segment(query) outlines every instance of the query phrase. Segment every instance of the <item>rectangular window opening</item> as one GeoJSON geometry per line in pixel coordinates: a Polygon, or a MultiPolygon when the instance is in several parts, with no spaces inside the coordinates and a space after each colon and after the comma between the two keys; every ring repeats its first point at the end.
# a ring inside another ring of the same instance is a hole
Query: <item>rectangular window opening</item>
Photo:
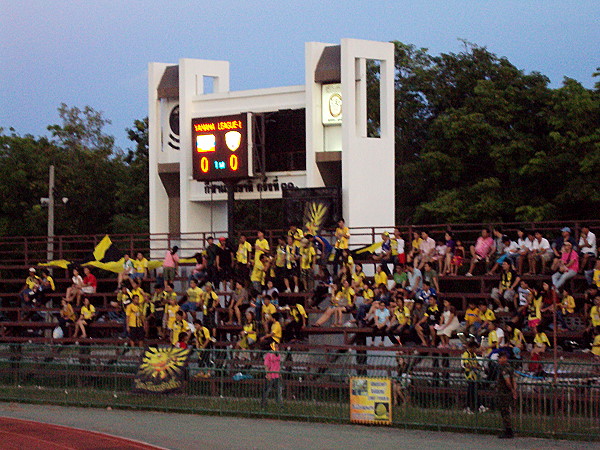
{"type": "Polygon", "coordinates": [[[366,78],[367,82],[366,93],[366,119],[367,137],[372,138],[381,138],[381,61],[373,59],[366,59],[366,78]]]}

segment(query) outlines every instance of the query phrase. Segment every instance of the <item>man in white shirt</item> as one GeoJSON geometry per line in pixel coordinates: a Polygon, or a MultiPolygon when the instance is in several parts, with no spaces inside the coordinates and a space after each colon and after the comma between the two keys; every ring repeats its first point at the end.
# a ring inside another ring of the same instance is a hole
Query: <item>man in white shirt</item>
{"type": "Polygon", "coordinates": [[[517,243],[511,240],[508,236],[504,235],[501,239],[502,247],[502,253],[496,261],[493,267],[488,273],[488,275],[495,273],[499,266],[506,260],[512,268],[514,266],[519,255],[519,247],[517,243]]]}
{"type": "Polygon", "coordinates": [[[518,274],[522,275],[523,271],[523,267],[524,261],[528,258],[528,254],[533,250],[533,242],[535,239],[534,235],[532,231],[527,232],[526,234],[524,230],[518,230],[519,237],[517,243],[519,248],[518,255],[518,274]]]}
{"type": "Polygon", "coordinates": [[[529,270],[528,274],[536,274],[536,264],[537,260],[541,260],[542,267],[541,274],[545,273],[547,263],[552,259],[553,253],[550,245],[548,240],[542,236],[541,231],[536,231],[534,236],[533,247],[528,256],[529,260],[529,270]]]}
{"type": "Polygon", "coordinates": [[[579,241],[578,245],[582,259],[580,265],[580,269],[582,272],[589,269],[593,269],[595,262],[595,258],[597,258],[597,243],[595,234],[591,232],[588,225],[582,225],[581,230],[579,241]]]}
{"type": "Polygon", "coordinates": [[[427,231],[422,231],[421,234],[422,241],[419,247],[419,254],[415,257],[414,262],[414,268],[422,269],[426,262],[432,262],[435,254],[435,241],[429,236],[427,231]]]}

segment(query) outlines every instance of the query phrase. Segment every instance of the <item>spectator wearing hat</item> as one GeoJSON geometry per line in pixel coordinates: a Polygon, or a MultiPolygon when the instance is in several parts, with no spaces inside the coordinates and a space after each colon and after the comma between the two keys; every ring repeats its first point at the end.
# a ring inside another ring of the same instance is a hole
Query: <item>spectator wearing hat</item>
{"type": "Polygon", "coordinates": [[[175,278],[179,261],[179,257],[177,253],[179,249],[178,246],[174,246],[166,252],[163,262],[163,277],[165,288],[166,288],[168,284],[173,282],[175,278]]]}
{"type": "Polygon", "coordinates": [[[28,276],[25,281],[24,285],[20,292],[20,297],[23,304],[31,305],[33,303],[35,296],[40,284],[40,278],[36,274],[36,269],[32,267],[29,270],[28,276]]]}
{"type": "Polygon", "coordinates": [[[560,263],[562,248],[565,242],[570,242],[573,249],[577,251],[577,242],[572,235],[572,230],[568,227],[564,227],[560,230],[562,234],[552,243],[551,247],[554,254],[554,260],[552,270],[556,270],[556,269],[560,263]]]}

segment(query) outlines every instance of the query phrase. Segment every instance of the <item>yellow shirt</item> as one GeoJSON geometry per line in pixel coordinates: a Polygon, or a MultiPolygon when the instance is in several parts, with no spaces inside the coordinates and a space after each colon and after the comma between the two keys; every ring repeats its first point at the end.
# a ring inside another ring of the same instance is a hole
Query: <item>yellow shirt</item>
{"type": "Polygon", "coordinates": [[[560,305],[563,314],[570,314],[574,313],[575,307],[575,301],[573,297],[569,295],[568,295],[562,298],[561,305],[560,305]]]}
{"type": "Polygon", "coordinates": [[[413,240],[411,244],[414,251],[418,251],[420,248],[421,243],[423,242],[422,238],[418,238],[414,240],[413,240]]]}
{"type": "Polygon", "coordinates": [[[595,337],[593,343],[592,349],[592,353],[597,356],[600,356],[600,334],[596,336],[595,337]]]}
{"type": "Polygon", "coordinates": [[[66,306],[61,309],[61,315],[64,319],[73,321],[73,323],[76,319],[76,316],[74,312],[73,308],[71,304],[67,304],[66,306]]]}
{"type": "Polygon", "coordinates": [[[204,291],[200,288],[197,286],[194,288],[188,288],[186,294],[187,292],[187,301],[199,304],[203,302],[204,295],[204,291]]]}
{"type": "Polygon", "coordinates": [[[537,333],[534,338],[534,344],[544,344],[551,347],[550,342],[547,336],[544,332],[540,332],[542,333],[537,333]]]}
{"type": "Polygon", "coordinates": [[[260,261],[260,256],[270,249],[268,241],[264,238],[262,239],[257,239],[255,242],[255,264],[260,261]]]}
{"type": "Polygon", "coordinates": [[[133,262],[134,267],[136,273],[145,273],[148,267],[148,261],[145,257],[140,260],[136,259],[133,262]]]}
{"type": "Polygon", "coordinates": [[[194,331],[194,335],[196,340],[196,346],[199,348],[204,347],[206,342],[211,340],[211,338],[209,329],[203,326],[199,329],[194,331]]]}
{"type": "Polygon", "coordinates": [[[275,259],[275,263],[276,267],[282,268],[285,267],[286,263],[286,246],[277,246],[276,251],[275,259]]]}
{"type": "Polygon", "coordinates": [[[236,254],[236,261],[239,263],[243,264],[247,264],[249,259],[249,255],[250,255],[252,251],[252,247],[250,243],[247,241],[243,242],[245,243],[239,243],[238,248],[236,254]]]}
{"type": "Polygon", "coordinates": [[[139,286],[138,288],[132,289],[131,292],[131,297],[135,296],[133,295],[138,295],[140,303],[142,303],[145,301],[144,292],[139,286]]]}
{"type": "Polygon", "coordinates": [[[300,253],[300,268],[306,270],[311,269],[313,265],[314,256],[316,256],[316,250],[311,246],[306,247],[301,247],[299,251],[300,253]]]}
{"type": "Polygon", "coordinates": [[[211,308],[215,308],[218,306],[219,300],[218,296],[215,291],[210,291],[210,293],[208,292],[203,292],[203,300],[204,308],[207,310],[211,308]]]}
{"type": "Polygon", "coordinates": [[[40,278],[37,276],[28,276],[25,282],[28,288],[32,290],[39,284],[40,278]]]}
{"type": "Polygon", "coordinates": [[[484,313],[480,312],[479,316],[481,320],[481,321],[485,322],[486,321],[491,321],[489,322],[496,320],[496,317],[494,313],[491,309],[487,309],[484,313]]]}
{"type": "Polygon", "coordinates": [[[303,306],[303,305],[299,304],[294,305],[290,310],[290,314],[294,320],[296,322],[300,322],[302,317],[303,317],[308,320],[308,316],[303,306]]]}
{"type": "Polygon", "coordinates": [[[264,264],[260,261],[255,261],[251,275],[251,278],[250,278],[252,282],[257,282],[261,284],[264,284],[265,274],[265,269],[264,264]]]}
{"type": "Polygon", "coordinates": [[[81,314],[85,320],[90,320],[94,315],[96,311],[94,305],[90,304],[89,307],[83,306],[82,306],[81,310],[81,314]]]}
{"type": "Polygon", "coordinates": [[[243,326],[243,331],[247,332],[246,333],[246,338],[255,341],[257,340],[257,334],[254,323],[249,323],[243,326]]]}
{"type": "Polygon", "coordinates": [[[190,330],[188,322],[185,320],[181,320],[179,321],[177,320],[173,322],[171,329],[172,329],[171,338],[171,344],[176,345],[179,341],[180,334],[188,332],[190,330]]]}
{"type": "Polygon", "coordinates": [[[282,335],[282,328],[281,324],[277,321],[276,321],[272,324],[271,329],[271,333],[273,333],[273,340],[278,343],[282,342],[281,341],[282,335]]]}
{"type": "Polygon", "coordinates": [[[478,308],[476,308],[472,309],[468,308],[465,313],[465,321],[469,326],[476,322],[476,321],[480,320],[480,312],[478,308]]]}
{"type": "Polygon", "coordinates": [[[269,305],[263,304],[261,308],[261,312],[263,317],[265,317],[267,314],[271,316],[277,312],[275,305],[274,306],[271,302],[269,305]]]}
{"type": "Polygon", "coordinates": [[[477,369],[479,368],[479,364],[477,360],[477,355],[466,350],[461,357],[461,365],[464,371],[465,378],[468,380],[478,380],[478,374],[477,369]]]}
{"type": "Polygon", "coordinates": [[[302,230],[298,228],[297,228],[295,232],[292,232],[290,229],[288,232],[288,236],[292,236],[294,243],[296,246],[300,246],[300,242],[303,237],[304,239],[304,234],[302,230]]]}
{"type": "Polygon", "coordinates": [[[517,346],[524,341],[524,337],[521,331],[517,328],[515,328],[511,337],[510,340],[511,345],[516,346],[517,346]]]}
{"type": "Polygon", "coordinates": [[[592,276],[593,284],[595,284],[599,289],[600,287],[600,270],[598,269],[594,269],[593,272],[593,278],[592,276]]]}
{"type": "Polygon", "coordinates": [[[374,285],[376,286],[380,286],[378,285],[383,284],[387,286],[388,278],[386,273],[382,271],[380,272],[376,272],[374,275],[374,285]]]}
{"type": "Polygon", "coordinates": [[[360,286],[363,286],[364,284],[364,280],[366,279],[366,275],[362,271],[358,273],[354,272],[352,275],[352,279],[360,286]]]}
{"type": "Polygon", "coordinates": [[[179,305],[173,305],[169,304],[165,306],[165,310],[164,312],[166,319],[166,327],[169,329],[173,329],[173,326],[176,320],[176,314],[180,309],[179,305]]]}
{"type": "Polygon", "coordinates": [[[363,292],[363,298],[366,300],[370,300],[374,298],[374,294],[373,290],[369,288],[370,289],[365,289],[363,292]]]}
{"type": "Polygon", "coordinates": [[[488,347],[493,349],[498,347],[498,338],[496,330],[493,330],[489,332],[488,337],[488,347]]]}
{"type": "Polygon", "coordinates": [[[402,309],[398,308],[394,311],[394,314],[397,320],[400,325],[405,325],[409,324],[410,320],[410,311],[408,307],[404,305],[402,309]]]}
{"type": "Polygon", "coordinates": [[[355,292],[353,288],[351,287],[347,287],[349,288],[343,288],[340,292],[345,300],[346,304],[347,305],[351,305],[354,297],[355,296],[355,292]]]}
{"type": "Polygon", "coordinates": [[[298,247],[295,247],[297,246],[293,244],[291,245],[287,245],[285,246],[286,258],[286,267],[287,269],[291,269],[295,266],[298,247]]]}
{"type": "Polygon", "coordinates": [[[342,227],[344,228],[337,227],[335,233],[337,240],[335,244],[335,248],[338,249],[348,249],[349,245],[349,235],[350,237],[349,228],[347,227],[342,227]]]}
{"type": "Polygon", "coordinates": [[[126,308],[127,325],[130,327],[143,327],[143,317],[142,310],[140,306],[133,303],[130,303],[126,308]]]}
{"type": "Polygon", "coordinates": [[[600,311],[598,307],[594,305],[590,310],[590,316],[593,328],[594,327],[600,326],[600,311]]]}

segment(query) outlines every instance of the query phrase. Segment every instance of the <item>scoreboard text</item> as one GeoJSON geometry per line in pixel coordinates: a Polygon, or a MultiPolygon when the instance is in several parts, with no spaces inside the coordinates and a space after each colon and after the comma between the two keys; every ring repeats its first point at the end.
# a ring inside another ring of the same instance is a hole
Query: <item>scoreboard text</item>
{"type": "Polygon", "coordinates": [[[246,114],[228,116],[192,119],[192,143],[193,179],[200,181],[211,181],[231,179],[240,179],[248,177],[248,122],[246,114]]]}

